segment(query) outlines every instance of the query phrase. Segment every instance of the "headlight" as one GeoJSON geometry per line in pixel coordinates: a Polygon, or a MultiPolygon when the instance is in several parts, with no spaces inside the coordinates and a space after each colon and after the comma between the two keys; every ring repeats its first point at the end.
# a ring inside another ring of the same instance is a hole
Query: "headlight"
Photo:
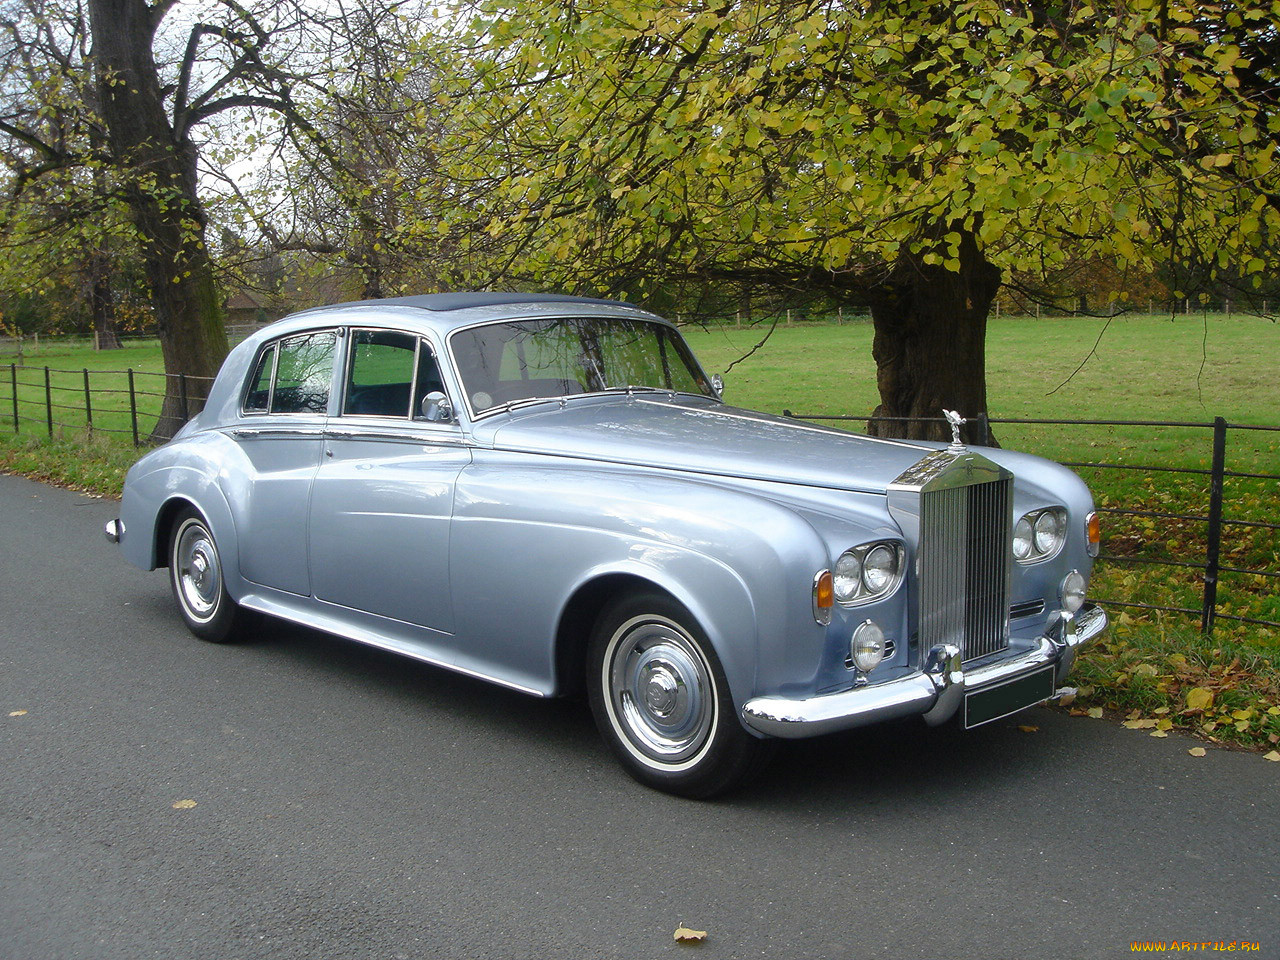
{"type": "Polygon", "coordinates": [[[1045,555],[1056,553],[1061,546],[1065,527],[1065,517],[1052,510],[1047,510],[1040,515],[1035,522],[1034,528],[1035,534],[1035,549],[1038,554],[1045,555]]]}
{"type": "Polygon", "coordinates": [[[1013,555],[1018,560],[1026,560],[1031,556],[1033,545],[1034,536],[1032,524],[1025,515],[1016,523],[1013,539],[1013,555]]]}
{"type": "Polygon", "coordinates": [[[843,604],[851,602],[858,596],[862,583],[862,574],[863,566],[861,557],[853,551],[848,551],[840,556],[834,567],[834,586],[836,599],[843,604]]]}
{"type": "Polygon", "coordinates": [[[867,554],[863,564],[862,580],[864,585],[871,594],[882,594],[897,576],[898,566],[897,551],[890,546],[882,543],[871,549],[867,554]]]}
{"type": "Polygon", "coordinates": [[[833,568],[835,599],[843,605],[855,605],[869,602],[892,593],[901,581],[904,555],[901,543],[894,541],[880,541],[857,546],[846,551],[838,558],[833,568]]]}
{"type": "Polygon", "coordinates": [[[1018,520],[1014,528],[1012,547],[1014,558],[1020,562],[1031,563],[1048,559],[1060,552],[1066,540],[1067,512],[1062,506],[1030,511],[1018,520]]]}

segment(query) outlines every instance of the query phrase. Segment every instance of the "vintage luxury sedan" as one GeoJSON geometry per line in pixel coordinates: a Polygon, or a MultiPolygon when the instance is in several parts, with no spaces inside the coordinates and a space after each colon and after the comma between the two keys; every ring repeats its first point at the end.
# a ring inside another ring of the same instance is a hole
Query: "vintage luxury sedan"
{"type": "Polygon", "coordinates": [[[1105,615],[1085,594],[1100,531],[1087,488],[1073,473],[1047,460],[1002,450],[942,444],[872,438],[726,405],[672,323],[627,304],[560,296],[473,292],[351,303],[301,312],[254,333],[229,354],[201,412],[170,443],[141,458],[127,475],[120,517],[105,532],[143,570],[167,566],[178,609],[191,631],[208,641],[227,641],[280,617],[542,697],[585,691],[602,735],[634,778],[664,791],[700,798],[723,792],[757,770],[776,742],[911,716],[974,727],[1052,698],[1082,645],[1105,628],[1105,615]]]}

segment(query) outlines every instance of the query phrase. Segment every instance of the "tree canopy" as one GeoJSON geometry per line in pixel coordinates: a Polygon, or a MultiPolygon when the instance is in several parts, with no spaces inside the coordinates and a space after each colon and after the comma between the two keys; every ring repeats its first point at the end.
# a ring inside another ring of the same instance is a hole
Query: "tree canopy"
{"type": "Polygon", "coordinates": [[[510,274],[619,292],[674,279],[762,285],[871,305],[875,320],[884,416],[936,417],[944,404],[983,413],[981,356],[987,308],[1001,280],[1042,277],[1074,263],[1102,261],[1150,270],[1171,263],[1188,286],[1220,274],[1255,278],[1271,267],[1280,215],[1276,49],[1280,4],[1204,4],[1167,0],[1108,5],[992,2],[866,4],[837,0],[638,0],[491,0],[474,9],[473,37],[485,56],[467,70],[473,167],[494,176],[489,232],[508,241],[510,274]]]}

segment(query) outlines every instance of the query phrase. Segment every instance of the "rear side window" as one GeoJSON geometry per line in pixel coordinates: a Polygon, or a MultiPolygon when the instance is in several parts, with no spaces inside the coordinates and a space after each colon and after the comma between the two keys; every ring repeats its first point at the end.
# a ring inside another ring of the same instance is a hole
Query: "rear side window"
{"type": "Polygon", "coordinates": [[[324,331],[285,339],[267,347],[259,357],[247,387],[243,408],[246,413],[325,413],[328,405],[336,346],[336,334],[332,331],[324,331]]]}

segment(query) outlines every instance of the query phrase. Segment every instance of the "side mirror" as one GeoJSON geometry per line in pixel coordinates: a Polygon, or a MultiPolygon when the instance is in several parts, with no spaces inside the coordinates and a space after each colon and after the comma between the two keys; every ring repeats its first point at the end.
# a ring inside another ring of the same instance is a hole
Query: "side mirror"
{"type": "Polygon", "coordinates": [[[430,422],[451,422],[453,418],[453,412],[451,404],[444,393],[440,391],[432,391],[423,398],[421,405],[421,418],[430,422]]]}
{"type": "Polygon", "coordinates": [[[713,391],[718,398],[723,399],[724,387],[724,382],[722,376],[719,374],[713,374],[711,378],[711,386],[713,391]]]}

